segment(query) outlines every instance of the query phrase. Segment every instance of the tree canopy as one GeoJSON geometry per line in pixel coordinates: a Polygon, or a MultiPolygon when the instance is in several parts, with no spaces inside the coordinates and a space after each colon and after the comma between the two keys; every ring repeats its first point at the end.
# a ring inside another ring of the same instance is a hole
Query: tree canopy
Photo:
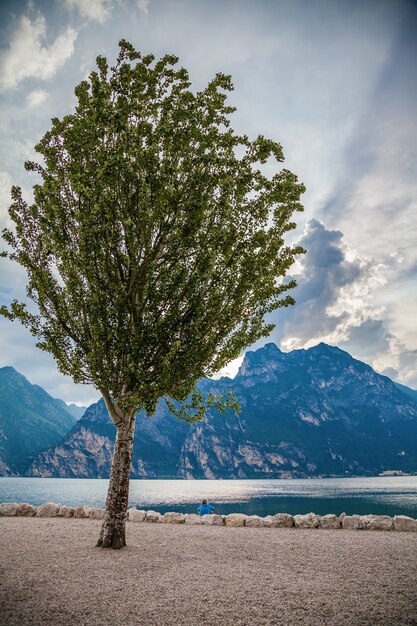
{"type": "Polygon", "coordinates": [[[300,195],[304,189],[294,174],[278,165],[284,160],[281,145],[260,135],[252,140],[231,130],[229,118],[235,109],[227,104],[227,92],[232,89],[231,77],[218,73],[203,91],[192,92],[187,71],[177,66],[178,59],[170,54],[157,61],[150,55],[143,56],[122,39],[116,66],[109,68],[106,58],[97,57],[97,70],[75,88],[78,103],[73,113],[52,121],[52,127],[35,147],[43,162],[26,162],[25,169],[39,173],[42,181],[34,187],[34,203],[26,203],[18,186],[12,189],[13,202],[9,210],[16,231],[5,229],[2,235],[11,248],[8,256],[24,267],[28,275],[27,295],[37,306],[37,313],[29,312],[25,304],[15,301],[0,313],[25,324],[37,339],[39,347],[53,354],[60,371],[80,383],[92,383],[104,396],[152,412],[163,395],[184,402],[199,378],[213,374],[260,337],[268,335],[273,327],[265,322],[265,314],[294,302],[285,292],[294,287],[295,282],[282,280],[301,248],[285,245],[284,234],[295,227],[293,212],[302,210],[300,195]],[[277,165],[275,173],[268,177],[261,165],[272,159],[277,165]]]}

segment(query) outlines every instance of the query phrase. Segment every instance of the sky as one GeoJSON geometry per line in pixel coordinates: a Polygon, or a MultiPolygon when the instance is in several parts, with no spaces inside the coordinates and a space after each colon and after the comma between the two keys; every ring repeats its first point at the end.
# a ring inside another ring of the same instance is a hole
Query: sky
{"type": "MultiPolygon", "coordinates": [[[[2,0],[0,7],[0,228],[10,225],[7,211],[12,183],[21,186],[28,201],[37,177],[24,171],[24,160],[36,160],[34,146],[50,126],[50,119],[72,112],[75,104],[74,87],[92,71],[98,54],[114,61],[119,39],[125,38],[143,53],[175,54],[190,73],[193,88],[201,89],[217,72],[231,73],[235,88],[229,100],[238,109],[232,118],[232,128],[253,138],[260,133],[283,144],[286,167],[295,172],[308,189],[303,197],[304,213],[298,215],[298,225],[288,242],[301,244],[308,252],[291,268],[298,285],[293,293],[297,305],[270,314],[276,326],[270,337],[253,345],[252,350],[272,340],[284,351],[309,347],[321,341],[336,345],[399,382],[417,389],[417,116],[417,6],[416,0],[119,0],[2,0]]],[[[22,326],[0,318],[0,366],[11,365],[55,397],[85,405],[97,400],[100,394],[90,386],[76,385],[58,372],[52,357],[36,348],[34,340],[22,326]]],[[[9,260],[0,258],[0,305],[25,297],[25,273],[9,260]]],[[[227,366],[223,373],[234,376],[241,358],[227,366]]]]}

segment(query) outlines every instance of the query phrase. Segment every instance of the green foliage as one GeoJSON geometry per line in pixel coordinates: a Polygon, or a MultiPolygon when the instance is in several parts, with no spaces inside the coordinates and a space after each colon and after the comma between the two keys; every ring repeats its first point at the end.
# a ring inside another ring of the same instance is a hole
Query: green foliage
{"type": "Polygon", "coordinates": [[[211,408],[215,408],[219,413],[223,413],[228,409],[234,409],[236,414],[240,412],[240,407],[237,398],[233,396],[233,393],[230,389],[224,401],[222,394],[218,394],[210,393],[206,396],[194,388],[189,399],[181,403],[179,407],[168,398],[164,398],[170,412],[183,422],[190,424],[196,423],[204,417],[206,409],[211,408]]]}
{"type": "MultiPolygon", "coordinates": [[[[300,249],[284,245],[284,234],[295,226],[291,216],[302,209],[299,199],[304,189],[292,172],[281,168],[269,179],[258,166],[272,159],[277,164],[284,160],[281,145],[260,135],[252,141],[230,129],[229,118],[234,109],[226,104],[227,92],[232,89],[231,77],[218,73],[203,91],[192,93],[187,70],[177,67],[178,58],[168,55],[155,63],[153,55],[141,56],[127,41],[121,41],[117,65],[110,69],[105,58],[97,58],[97,69],[74,89],[79,102],[74,113],[52,121],[52,127],[35,147],[44,164],[26,163],[26,169],[40,174],[43,182],[34,187],[34,203],[28,206],[17,187],[12,190],[13,203],[8,211],[17,230],[4,230],[2,235],[13,251],[8,255],[22,265],[28,273],[28,297],[37,304],[38,313],[32,314],[18,301],[0,309],[7,318],[20,320],[38,340],[38,346],[54,355],[60,371],[81,383],[91,383],[118,403],[154,412],[158,397],[167,396],[183,402],[194,388],[197,380],[220,369],[255,340],[268,335],[273,327],[264,322],[265,314],[295,301],[284,293],[296,284],[282,280],[300,249]]],[[[190,407],[201,417],[201,401],[194,395],[190,407]]]]}

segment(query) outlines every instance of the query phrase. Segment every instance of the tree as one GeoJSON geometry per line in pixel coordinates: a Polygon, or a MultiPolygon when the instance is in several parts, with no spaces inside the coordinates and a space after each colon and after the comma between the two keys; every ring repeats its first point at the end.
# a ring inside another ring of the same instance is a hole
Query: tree
{"type": "Polygon", "coordinates": [[[16,300],[0,313],[25,325],[38,340],[37,346],[53,355],[61,372],[72,377],[76,383],[90,383],[100,390],[117,431],[105,515],[98,546],[119,548],[125,545],[125,529],[135,416],[141,408],[151,415],[162,397],[177,416],[190,422],[202,417],[206,407],[215,404],[220,408],[233,405],[233,399],[203,398],[196,390],[196,381],[220,369],[254,341],[269,334],[273,326],[264,321],[265,314],[295,301],[284,293],[296,285],[282,280],[301,248],[284,245],[284,234],[295,227],[291,214],[302,209],[299,199],[304,189],[292,172],[276,167],[276,173],[268,178],[257,165],[284,161],[281,145],[260,135],[253,141],[231,130],[228,119],[234,108],[226,104],[226,92],[232,90],[231,77],[218,73],[203,91],[192,93],[187,70],[176,67],[178,59],[169,55],[156,62],[152,55],[143,56],[122,39],[116,66],[109,69],[106,58],[97,57],[97,69],[74,89],[78,100],[74,113],[52,121],[52,127],[35,147],[44,163],[26,162],[26,170],[39,173],[43,182],[34,186],[34,204],[25,203],[19,187],[13,187],[9,213],[16,231],[5,230],[2,235],[12,250],[4,253],[24,267],[28,275],[27,295],[37,306],[35,313],[16,300]]]}

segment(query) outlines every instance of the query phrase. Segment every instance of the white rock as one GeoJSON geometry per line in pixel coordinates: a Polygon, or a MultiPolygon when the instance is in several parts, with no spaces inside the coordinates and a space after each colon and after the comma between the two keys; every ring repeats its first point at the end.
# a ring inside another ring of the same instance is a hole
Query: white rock
{"type": "Polygon", "coordinates": [[[318,528],[320,523],[320,517],[314,513],[309,513],[305,515],[294,515],[294,523],[296,528],[310,529],[314,528],[318,528]]]}
{"type": "Polygon", "coordinates": [[[341,527],[341,522],[338,516],[337,516],[333,514],[327,514],[323,516],[320,516],[320,527],[326,529],[340,529],[341,527]]]}
{"type": "Polygon", "coordinates": [[[184,524],[185,520],[185,515],[181,513],[175,512],[168,512],[163,515],[162,516],[160,521],[163,523],[174,524],[184,524]]]}
{"type": "Polygon", "coordinates": [[[34,516],[36,513],[37,509],[38,508],[27,503],[20,503],[18,506],[16,513],[17,516],[30,517],[34,516]]]}
{"type": "Polygon", "coordinates": [[[251,515],[253,516],[248,516],[245,521],[245,526],[248,527],[253,527],[257,528],[264,527],[264,520],[262,517],[255,515],[251,515]]]}
{"type": "Polygon", "coordinates": [[[366,526],[364,527],[369,530],[393,530],[393,520],[390,516],[376,515],[368,515],[364,517],[366,526]]]}
{"type": "Polygon", "coordinates": [[[8,502],[4,503],[0,503],[0,516],[14,516],[17,514],[18,506],[19,508],[19,503],[15,502],[8,502]]]}
{"type": "Polygon", "coordinates": [[[60,505],[58,504],[53,503],[49,502],[50,503],[45,503],[37,508],[36,516],[39,517],[54,517],[58,516],[60,505]]]}
{"type": "Polygon", "coordinates": [[[158,512],[152,510],[148,510],[147,512],[146,510],[146,516],[145,521],[148,522],[152,523],[156,523],[160,522],[161,518],[161,514],[158,512]]]}
{"type": "Polygon", "coordinates": [[[222,526],[224,522],[222,516],[215,514],[206,514],[201,517],[203,525],[216,526],[222,526]]]}
{"type": "Polygon", "coordinates": [[[233,513],[228,515],[225,517],[225,524],[226,526],[237,527],[241,527],[245,525],[245,520],[246,520],[248,516],[244,514],[237,513],[233,513]]]}
{"type": "Polygon", "coordinates": [[[294,518],[292,515],[283,513],[279,513],[272,516],[271,517],[271,526],[276,528],[283,527],[293,527],[294,525],[294,518]]]}
{"type": "Polygon", "coordinates": [[[366,525],[363,517],[358,515],[347,515],[341,520],[343,529],[354,530],[360,530],[365,529],[366,525]]]}
{"type": "Polygon", "coordinates": [[[89,514],[90,508],[86,506],[80,506],[76,508],[75,509],[73,515],[74,518],[85,519],[89,517],[89,514]]]}
{"type": "Polygon", "coordinates": [[[135,508],[130,508],[128,512],[128,519],[133,522],[144,522],[146,518],[146,511],[144,510],[138,510],[135,508]]]}
{"type": "Polygon", "coordinates": [[[99,520],[103,519],[105,514],[105,509],[94,507],[90,507],[89,510],[89,518],[99,520]]]}
{"type": "Polygon", "coordinates": [[[417,532],[417,520],[407,516],[400,515],[395,517],[393,522],[394,526],[394,530],[412,532],[417,532]]]}
{"type": "Polygon", "coordinates": [[[58,512],[58,517],[68,518],[73,517],[75,509],[73,507],[69,507],[62,505],[61,505],[58,512]]]}
{"type": "Polygon", "coordinates": [[[202,521],[201,516],[200,516],[196,514],[186,514],[185,517],[184,523],[187,525],[201,525],[202,521]]]}

